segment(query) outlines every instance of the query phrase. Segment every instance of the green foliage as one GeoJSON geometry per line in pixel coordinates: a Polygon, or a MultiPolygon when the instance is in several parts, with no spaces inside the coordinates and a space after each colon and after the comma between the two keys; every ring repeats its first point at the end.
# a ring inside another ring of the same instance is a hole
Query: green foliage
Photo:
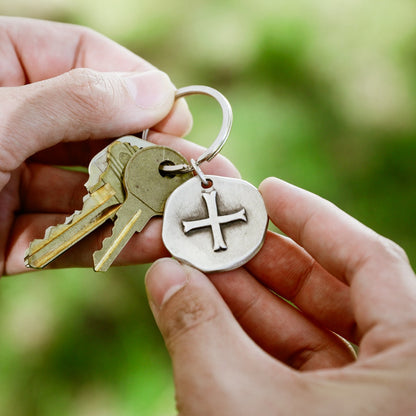
{"type": "MultiPolygon", "coordinates": [[[[114,39],[169,73],[176,85],[206,84],[219,89],[229,98],[234,110],[234,128],[223,153],[235,163],[244,178],[258,185],[267,176],[277,176],[322,195],[379,232],[396,241],[405,248],[413,262],[416,255],[416,199],[415,82],[416,78],[414,17],[416,7],[411,0],[369,1],[298,0],[294,2],[260,0],[193,2],[152,0],[88,1],[40,1],[35,3],[21,0],[0,7],[3,14],[32,16],[88,25],[114,39]]],[[[3,415],[163,415],[173,413],[173,389],[169,360],[148,308],[143,283],[145,267],[114,268],[104,276],[85,270],[50,271],[3,279],[0,285],[0,406],[3,415]]],[[[196,122],[189,139],[208,146],[220,125],[220,110],[207,97],[190,97],[188,101],[196,122]]]]}

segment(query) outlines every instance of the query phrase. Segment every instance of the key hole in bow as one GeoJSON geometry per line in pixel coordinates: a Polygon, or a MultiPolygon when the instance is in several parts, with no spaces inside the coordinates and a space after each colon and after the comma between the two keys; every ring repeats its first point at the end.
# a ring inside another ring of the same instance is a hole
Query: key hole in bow
{"type": "Polygon", "coordinates": [[[171,166],[175,165],[175,163],[169,160],[164,160],[166,161],[161,162],[159,166],[159,172],[162,177],[174,178],[176,176],[175,172],[171,172],[164,170],[163,169],[164,166],[171,166]]]}

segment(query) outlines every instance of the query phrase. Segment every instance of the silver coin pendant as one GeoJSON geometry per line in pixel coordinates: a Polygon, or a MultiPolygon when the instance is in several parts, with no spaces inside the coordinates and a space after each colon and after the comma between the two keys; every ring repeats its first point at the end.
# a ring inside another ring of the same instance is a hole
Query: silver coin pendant
{"type": "Polygon", "coordinates": [[[165,245],[173,257],[204,272],[208,272],[232,270],[244,264],[257,254],[263,244],[268,223],[268,216],[261,194],[252,184],[240,179],[217,176],[206,175],[209,186],[203,186],[199,177],[195,176],[174,190],[167,200],[164,211],[162,237],[165,245]]]}

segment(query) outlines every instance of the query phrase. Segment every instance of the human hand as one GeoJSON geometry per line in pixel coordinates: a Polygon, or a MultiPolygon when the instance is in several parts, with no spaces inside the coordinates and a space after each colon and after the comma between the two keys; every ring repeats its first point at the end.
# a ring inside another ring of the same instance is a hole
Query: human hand
{"type": "Polygon", "coordinates": [[[172,359],[179,415],[330,415],[412,415],[416,413],[416,285],[415,276],[402,249],[352,218],[325,200],[277,179],[268,178],[260,187],[270,218],[289,238],[269,232],[262,250],[243,268],[207,277],[199,271],[170,259],[161,259],[149,269],[146,280],[151,307],[172,359]],[[360,346],[357,360],[348,344],[336,334],[360,346]],[[290,299],[296,308],[280,298],[290,299]]]}
{"type": "MultiPolygon", "coordinates": [[[[186,103],[182,98],[174,104],[175,88],[166,75],[138,56],[92,30],[77,26],[29,19],[0,17],[0,275],[18,273],[25,270],[23,258],[30,241],[42,237],[47,226],[62,223],[67,216],[82,206],[82,197],[86,192],[83,185],[87,179],[86,173],[58,169],[55,165],[70,165],[87,166],[91,158],[108,143],[108,139],[138,132],[150,127],[156,132],[151,138],[155,142],[173,147],[189,157],[199,156],[201,149],[174,136],[183,136],[190,129],[192,122],[186,103]]],[[[135,236],[114,264],[140,263],[153,260],[166,252],[162,244],[160,220],[151,222],[142,233],[135,236]]],[[[92,253],[101,246],[103,236],[89,236],[52,263],[52,267],[92,265],[92,253]]],[[[226,174],[237,174],[230,163],[219,157],[210,167],[226,174]]],[[[108,233],[109,227],[102,227],[101,234],[108,233]]]]}

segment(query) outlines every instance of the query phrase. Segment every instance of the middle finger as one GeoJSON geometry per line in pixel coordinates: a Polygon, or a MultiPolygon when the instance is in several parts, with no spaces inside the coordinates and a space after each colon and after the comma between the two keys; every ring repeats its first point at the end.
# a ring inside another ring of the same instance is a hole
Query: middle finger
{"type": "Polygon", "coordinates": [[[268,353],[294,368],[301,370],[312,370],[343,366],[355,360],[355,355],[349,345],[341,338],[307,318],[304,314],[260,284],[247,270],[241,268],[230,272],[210,275],[211,280],[229,306],[239,323],[253,340],[268,353]]]}
{"type": "Polygon", "coordinates": [[[345,284],[330,274],[303,249],[289,238],[269,231],[262,249],[245,267],[263,284],[274,292],[295,304],[303,313],[317,322],[322,326],[335,332],[352,342],[356,342],[356,324],[353,313],[350,297],[350,288],[345,284]]]}

